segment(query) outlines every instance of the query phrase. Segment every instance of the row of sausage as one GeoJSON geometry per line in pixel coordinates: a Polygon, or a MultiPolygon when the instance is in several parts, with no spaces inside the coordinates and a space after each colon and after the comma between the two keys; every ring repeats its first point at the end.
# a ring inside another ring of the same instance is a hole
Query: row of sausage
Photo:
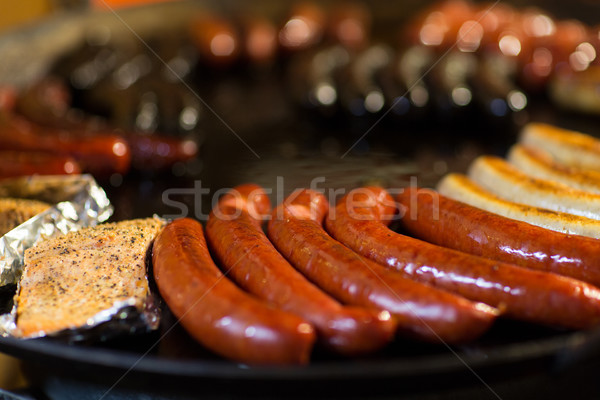
{"type": "Polygon", "coordinates": [[[315,342],[331,351],[349,356],[370,353],[381,349],[397,335],[423,341],[450,344],[471,341],[484,334],[499,316],[564,328],[578,329],[596,326],[600,321],[600,271],[594,253],[599,243],[596,239],[557,232],[505,217],[457,201],[431,190],[412,188],[399,189],[395,198],[379,186],[354,189],[333,208],[321,193],[305,189],[296,191],[273,210],[262,188],[249,184],[234,188],[215,205],[204,230],[200,223],[191,219],[178,219],[169,224],[156,239],[153,251],[154,276],[162,297],[187,331],[204,346],[225,357],[247,363],[307,363],[315,342]],[[399,219],[405,235],[389,229],[390,222],[399,219]],[[261,226],[266,219],[268,223],[266,235],[261,226]]]}
{"type": "Polygon", "coordinates": [[[87,171],[99,178],[108,177],[114,174],[126,174],[132,167],[142,170],[158,170],[170,167],[177,162],[185,162],[196,157],[198,150],[197,144],[192,140],[157,134],[152,135],[139,131],[123,131],[112,126],[105,121],[72,108],[70,92],[63,80],[48,78],[18,94],[9,88],[0,89],[0,178],[37,174],[75,174],[87,171]]]}

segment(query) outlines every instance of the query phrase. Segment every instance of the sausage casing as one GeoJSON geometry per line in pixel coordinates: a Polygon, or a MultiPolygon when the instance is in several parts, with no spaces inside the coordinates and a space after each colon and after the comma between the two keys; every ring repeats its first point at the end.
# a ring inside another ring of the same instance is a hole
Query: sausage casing
{"type": "Polygon", "coordinates": [[[482,210],[446,197],[432,190],[411,188],[399,194],[397,198],[402,211],[402,225],[412,235],[435,244],[472,254],[509,263],[568,276],[600,286],[600,260],[597,255],[600,241],[582,236],[565,234],[549,230],[482,210]]]}
{"type": "Polygon", "coordinates": [[[394,232],[387,227],[396,211],[395,201],[384,189],[377,187],[356,189],[339,202],[335,209],[335,218],[328,218],[326,224],[328,231],[335,237],[359,253],[396,271],[401,272],[404,276],[454,292],[476,301],[480,301],[503,309],[506,315],[518,319],[549,325],[573,328],[585,328],[600,324],[600,290],[589,284],[570,278],[546,272],[532,270],[475,256],[429,243],[394,232]]]}
{"type": "Polygon", "coordinates": [[[487,190],[504,199],[526,205],[543,208],[548,210],[571,214],[598,220],[600,219],[600,194],[593,193],[573,188],[556,181],[533,177],[521,171],[501,158],[493,156],[479,156],[470,166],[468,175],[475,182],[487,190]]]}
{"type": "Polygon", "coordinates": [[[262,217],[270,214],[270,202],[263,189],[256,185],[247,184],[236,187],[222,198],[213,210],[209,218],[206,229],[207,240],[212,250],[232,279],[243,288],[260,298],[282,309],[299,315],[313,324],[322,343],[327,347],[341,354],[350,355],[372,352],[384,346],[392,339],[395,332],[395,323],[389,314],[370,309],[355,307],[345,307],[318,288],[292,267],[274,247],[261,229],[262,217]]]}
{"type": "Polygon", "coordinates": [[[72,157],[47,153],[39,152],[7,151],[0,151],[0,179],[36,174],[47,175],[80,174],[81,170],[78,163],[72,157]]]}
{"type": "Polygon", "coordinates": [[[330,208],[324,196],[314,191],[302,190],[294,193],[274,210],[268,228],[268,235],[280,252],[308,278],[333,296],[345,303],[368,306],[388,310],[398,321],[399,333],[432,342],[462,342],[476,338],[488,329],[497,315],[494,309],[481,303],[477,304],[460,297],[408,279],[373,262],[362,257],[332,238],[325,231],[321,223],[330,208]]]}
{"type": "Polygon", "coordinates": [[[593,219],[576,215],[554,211],[505,200],[495,195],[474,182],[466,176],[458,173],[449,173],[438,184],[437,189],[440,193],[446,196],[484,210],[498,214],[508,218],[525,222],[548,229],[560,232],[596,238],[600,238],[600,221],[593,219]]]}
{"type": "Polygon", "coordinates": [[[184,218],[175,221],[166,226],[156,239],[153,248],[153,270],[155,281],[162,296],[171,310],[179,320],[188,333],[209,349],[221,355],[241,362],[257,364],[307,364],[315,338],[313,327],[298,316],[270,307],[240,289],[224,276],[212,260],[208,251],[201,224],[193,219],[184,218]]]}
{"type": "Polygon", "coordinates": [[[102,135],[80,134],[74,131],[49,128],[43,128],[26,120],[26,119],[5,113],[0,116],[0,149],[5,150],[30,151],[47,152],[72,156],[79,162],[83,170],[98,175],[108,175],[112,173],[124,173],[128,171],[131,159],[130,147],[119,135],[111,134],[102,135]]]}

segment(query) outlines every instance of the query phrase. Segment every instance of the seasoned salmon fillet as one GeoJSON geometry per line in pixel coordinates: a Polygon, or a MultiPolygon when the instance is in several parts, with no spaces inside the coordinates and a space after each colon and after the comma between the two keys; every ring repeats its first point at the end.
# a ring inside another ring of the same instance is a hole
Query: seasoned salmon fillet
{"type": "Polygon", "coordinates": [[[43,202],[32,200],[9,198],[0,198],[0,236],[2,236],[11,230],[38,214],[50,208],[49,204],[43,202]]]}
{"type": "Polygon", "coordinates": [[[42,331],[47,334],[70,328],[76,328],[85,325],[88,320],[99,313],[112,307],[116,302],[134,298],[134,305],[141,309],[144,305],[149,292],[146,270],[146,258],[149,247],[163,225],[163,221],[157,218],[149,218],[113,223],[109,223],[83,229],[43,241],[25,252],[24,270],[20,283],[20,291],[16,298],[17,312],[17,331],[23,337],[35,336],[42,331]]]}

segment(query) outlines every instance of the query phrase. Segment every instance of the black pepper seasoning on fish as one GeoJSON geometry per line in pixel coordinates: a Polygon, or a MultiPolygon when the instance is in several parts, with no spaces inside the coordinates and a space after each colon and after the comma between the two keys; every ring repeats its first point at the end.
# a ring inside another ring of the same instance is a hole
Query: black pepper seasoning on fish
{"type": "Polygon", "coordinates": [[[133,299],[137,308],[142,309],[149,293],[146,271],[145,257],[149,247],[163,225],[163,221],[156,218],[148,218],[101,225],[83,229],[41,242],[25,252],[24,272],[20,282],[20,292],[17,297],[17,327],[22,337],[30,337],[42,333],[48,334],[66,329],[82,327],[99,313],[113,307],[116,302],[133,299]]]}

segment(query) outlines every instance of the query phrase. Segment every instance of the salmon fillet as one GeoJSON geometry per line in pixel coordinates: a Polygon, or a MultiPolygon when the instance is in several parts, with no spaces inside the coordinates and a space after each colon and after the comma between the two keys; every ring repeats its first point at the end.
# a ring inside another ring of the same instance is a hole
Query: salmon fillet
{"type": "Polygon", "coordinates": [[[136,308],[141,309],[144,305],[149,292],[146,265],[146,255],[152,242],[165,222],[157,218],[149,218],[113,223],[109,223],[83,229],[43,241],[25,252],[24,270],[20,283],[20,291],[16,298],[17,312],[17,330],[22,337],[30,337],[42,332],[47,334],[70,328],[80,327],[97,314],[112,307],[116,302],[134,298],[136,308]]]}
{"type": "Polygon", "coordinates": [[[0,236],[2,236],[11,230],[38,214],[50,208],[49,204],[43,202],[32,200],[9,198],[0,198],[0,236]]]}

